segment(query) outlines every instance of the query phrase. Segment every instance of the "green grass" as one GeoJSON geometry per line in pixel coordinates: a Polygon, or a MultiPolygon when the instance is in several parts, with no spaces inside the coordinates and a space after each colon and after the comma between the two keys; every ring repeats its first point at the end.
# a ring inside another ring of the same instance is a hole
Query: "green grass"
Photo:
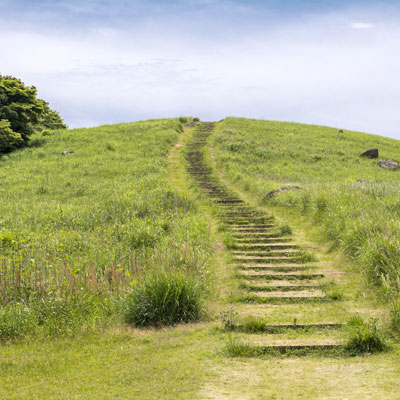
{"type": "MultiPolygon", "coordinates": [[[[364,286],[349,260],[337,251],[326,252],[326,243],[299,236],[297,215],[301,212],[299,207],[276,206],[271,212],[282,210],[294,220],[279,220],[278,229],[299,241],[305,259],[317,257],[320,269],[340,268],[348,272],[344,282],[339,282],[345,296],[333,284],[325,287],[332,300],[340,301],[282,304],[236,303],[233,309],[226,303],[241,292],[226,250],[221,244],[234,245],[228,227],[217,226],[217,208],[191,187],[184,168],[184,147],[170,147],[178,141],[186,144],[191,134],[181,134],[182,118],[70,131],[36,138],[34,147],[7,156],[0,161],[2,203],[0,249],[3,258],[0,291],[2,303],[0,314],[0,331],[4,343],[0,343],[0,399],[112,399],[117,398],[160,399],[217,398],[242,399],[275,398],[300,399],[375,398],[398,399],[400,353],[398,344],[390,343],[390,351],[370,355],[324,354],[308,355],[300,352],[281,357],[267,349],[232,341],[233,353],[242,357],[230,357],[222,350],[229,336],[252,336],[260,340],[287,340],[340,338],[345,329],[270,329],[267,325],[283,323],[345,322],[351,310],[356,310],[366,321],[370,316],[391,318],[392,326],[398,326],[398,307],[389,315],[364,286]],[[211,317],[227,309],[222,321],[209,319],[205,323],[146,329],[132,328],[124,313],[128,300],[135,311],[137,304],[134,293],[147,299],[150,305],[139,309],[145,314],[163,299],[178,299],[179,303],[165,303],[168,309],[177,310],[191,292],[189,281],[200,290],[202,302],[205,294],[211,317]],[[58,257],[46,249],[60,236],[66,243],[58,257]],[[74,194],[74,186],[80,182],[81,197],[74,194]],[[76,154],[63,157],[60,152],[73,149],[76,154]],[[220,251],[212,258],[215,237],[220,251]],[[30,184],[46,178],[51,184],[30,184]],[[57,212],[57,203],[65,210],[61,216],[57,212]],[[7,269],[13,258],[17,260],[13,268],[7,269]],[[375,371],[385,371],[385,380],[375,371]],[[24,263],[18,268],[21,255],[24,263]]],[[[245,187],[240,179],[235,182],[253,197],[260,180],[248,175],[245,187]]],[[[303,217],[313,219],[313,203],[307,199],[301,203],[301,209],[307,210],[303,217]]],[[[331,205],[320,201],[316,207],[322,215],[331,205]]],[[[361,336],[371,343],[368,328],[361,336]]],[[[216,151],[218,161],[222,150],[219,146],[216,151]]]]}
{"type": "Polygon", "coordinates": [[[125,298],[123,302],[123,314],[126,322],[140,327],[149,326],[155,326],[172,325],[200,320],[203,312],[202,289],[196,277],[190,277],[183,273],[172,271],[158,272],[146,277],[144,281],[134,286],[125,298]]]}
{"type": "Polygon", "coordinates": [[[77,337],[73,339],[65,337],[45,342],[39,341],[22,342],[14,345],[2,346],[0,350],[0,398],[5,400],[36,399],[46,400],[65,399],[168,399],[181,399],[196,398],[196,394],[206,378],[213,375],[207,369],[207,365],[203,360],[210,354],[210,340],[204,340],[204,330],[189,325],[177,328],[157,331],[149,330],[132,330],[122,327],[118,327],[77,337]]]}
{"type": "Polygon", "coordinates": [[[212,245],[207,224],[195,203],[184,193],[176,191],[168,181],[168,155],[182,130],[182,123],[177,119],[168,119],[83,129],[55,131],[49,136],[34,136],[29,148],[0,157],[0,309],[0,340],[22,337],[22,330],[32,334],[32,324],[46,334],[58,335],[84,325],[93,326],[110,317],[117,317],[119,307],[116,303],[147,276],[160,271],[178,271],[198,281],[203,294],[207,289],[207,274],[212,245]],[[16,321],[20,321],[20,328],[7,326],[5,314],[15,316],[16,321]],[[62,155],[63,150],[73,150],[74,154],[62,155]]]}
{"type": "Polygon", "coordinates": [[[377,161],[358,157],[362,152],[370,148],[378,148],[380,153],[379,159],[400,160],[400,142],[396,140],[357,132],[347,131],[340,133],[334,128],[293,123],[227,118],[217,126],[214,143],[217,166],[233,184],[261,201],[269,191],[288,185],[301,187],[301,190],[282,192],[263,202],[265,206],[287,213],[292,211],[321,225],[334,244],[359,261],[360,268],[372,283],[384,288],[389,297],[399,292],[400,272],[398,261],[400,257],[400,205],[398,195],[400,172],[385,170],[377,166],[377,161]],[[367,183],[358,183],[357,179],[365,179],[367,183]]]}

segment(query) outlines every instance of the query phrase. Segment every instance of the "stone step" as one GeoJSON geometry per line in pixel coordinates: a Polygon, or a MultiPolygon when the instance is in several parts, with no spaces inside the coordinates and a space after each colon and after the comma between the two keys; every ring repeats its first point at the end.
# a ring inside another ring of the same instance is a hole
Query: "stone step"
{"type": "Polygon", "coordinates": [[[248,271],[253,272],[275,271],[280,272],[305,271],[307,271],[317,268],[313,266],[298,264],[271,264],[259,265],[239,264],[235,265],[239,271],[244,272],[248,271]]]}
{"type": "Polygon", "coordinates": [[[224,200],[219,200],[215,202],[222,205],[224,205],[238,204],[243,203],[243,200],[235,199],[234,199],[228,199],[224,200]]]}
{"type": "Polygon", "coordinates": [[[316,289],[310,289],[306,289],[297,291],[287,291],[289,290],[282,291],[278,290],[278,291],[251,291],[251,297],[258,297],[264,299],[312,299],[321,299],[326,297],[326,293],[320,290],[316,289]]]}
{"type": "Polygon", "coordinates": [[[274,226],[271,219],[265,218],[261,218],[257,219],[252,218],[250,219],[222,219],[223,222],[228,225],[242,227],[240,226],[248,227],[246,226],[256,227],[261,225],[262,226],[268,226],[266,227],[274,226]]]}
{"type": "Polygon", "coordinates": [[[242,245],[251,244],[259,244],[261,239],[263,243],[268,244],[288,243],[292,240],[289,238],[278,237],[272,236],[274,237],[268,236],[264,238],[249,236],[245,236],[238,238],[236,234],[235,237],[235,242],[239,245],[244,244],[242,245]]]}
{"type": "Polygon", "coordinates": [[[227,218],[270,218],[272,219],[274,217],[269,217],[260,213],[245,211],[241,212],[229,212],[221,213],[220,215],[227,218]]]}
{"type": "MultiPolygon", "coordinates": [[[[291,354],[296,357],[303,355],[316,354],[321,354],[328,355],[330,354],[334,356],[345,353],[345,345],[340,343],[312,344],[294,344],[286,343],[288,344],[271,345],[267,344],[253,345],[254,350],[253,352],[253,356],[268,355],[291,354]]],[[[251,357],[252,353],[247,355],[251,357]]]]}
{"type": "MultiPolygon", "coordinates": [[[[257,324],[260,328],[255,332],[253,329],[253,333],[257,333],[257,332],[270,334],[278,334],[290,331],[302,330],[303,331],[333,330],[337,330],[342,328],[347,324],[330,322],[312,323],[289,323],[272,324],[264,323],[259,323],[263,320],[259,320],[257,324]]],[[[238,332],[249,332],[249,325],[245,322],[237,322],[232,330],[238,332]]],[[[251,321],[254,319],[250,319],[250,323],[251,321]]],[[[253,320],[257,322],[257,319],[253,320]]]]}
{"type": "Polygon", "coordinates": [[[264,283],[256,281],[254,282],[246,280],[246,281],[242,282],[240,286],[243,290],[244,289],[251,291],[269,291],[267,292],[276,291],[299,291],[311,289],[317,289],[321,288],[321,284],[309,283],[294,284],[284,283],[276,283],[281,281],[276,281],[264,283]]]}
{"type": "Polygon", "coordinates": [[[272,271],[260,272],[247,271],[245,272],[238,273],[238,277],[250,280],[264,279],[267,280],[311,280],[324,278],[325,274],[317,272],[311,273],[297,271],[295,272],[274,272],[272,271]]]}
{"type": "Polygon", "coordinates": [[[287,329],[287,334],[283,333],[281,327],[281,333],[279,337],[273,333],[238,333],[234,334],[233,339],[237,346],[247,350],[249,356],[254,355],[271,354],[269,355],[280,354],[285,354],[293,352],[293,355],[305,355],[315,353],[326,353],[337,354],[345,351],[345,339],[339,330],[332,329],[327,331],[316,331],[315,334],[307,334],[299,335],[295,338],[292,338],[287,329]]]}
{"type": "Polygon", "coordinates": [[[282,249],[262,250],[258,250],[247,249],[243,250],[235,250],[231,253],[235,256],[244,256],[248,258],[256,257],[257,258],[268,258],[278,256],[296,257],[301,255],[301,254],[298,250],[294,249],[282,249]]]}
{"type": "Polygon", "coordinates": [[[276,231],[272,230],[268,232],[242,232],[232,231],[232,235],[237,241],[256,240],[259,242],[261,240],[263,241],[267,239],[284,239],[286,240],[290,238],[286,237],[282,237],[282,235],[276,231]]]}
{"type": "Polygon", "coordinates": [[[254,257],[238,256],[234,258],[232,258],[232,262],[237,263],[247,263],[252,264],[257,263],[257,264],[269,262],[267,263],[296,263],[300,264],[303,260],[299,257],[278,256],[278,257],[274,256],[268,257],[254,257]]]}
{"type": "Polygon", "coordinates": [[[274,243],[256,242],[258,243],[253,243],[245,244],[241,243],[235,245],[235,249],[240,250],[275,250],[294,249],[298,249],[299,247],[297,244],[288,242],[284,243],[274,243]]]}
{"type": "Polygon", "coordinates": [[[251,223],[250,226],[246,226],[238,225],[237,227],[235,222],[232,222],[231,227],[235,232],[248,231],[253,232],[258,232],[258,229],[269,228],[276,227],[276,226],[273,222],[269,221],[265,222],[267,223],[251,223]]]}

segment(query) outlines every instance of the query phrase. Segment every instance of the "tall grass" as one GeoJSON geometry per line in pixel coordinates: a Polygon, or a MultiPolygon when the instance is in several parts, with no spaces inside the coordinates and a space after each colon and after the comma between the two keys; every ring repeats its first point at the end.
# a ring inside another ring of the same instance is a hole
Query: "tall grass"
{"type": "MultiPolygon", "coordinates": [[[[19,310],[28,310],[28,315],[33,315],[32,324],[47,334],[57,334],[74,329],[91,321],[101,320],[117,312],[112,302],[125,296],[136,283],[140,282],[152,271],[163,267],[166,271],[178,269],[200,281],[204,290],[207,277],[209,258],[212,248],[207,224],[194,203],[185,195],[177,192],[169,185],[167,173],[167,159],[171,147],[176,141],[182,126],[177,118],[65,131],[56,131],[50,136],[36,138],[40,145],[3,156],[0,160],[0,312],[12,314],[15,306],[15,320],[22,321],[19,310]],[[60,155],[65,150],[73,150],[75,154],[60,155]]],[[[0,340],[13,335],[0,333],[0,340]]],[[[19,337],[20,333],[17,328],[13,337],[19,337]]]]}
{"type": "Polygon", "coordinates": [[[400,160],[400,142],[392,139],[350,131],[339,133],[337,129],[319,126],[279,122],[229,118],[218,125],[214,141],[218,167],[224,171],[231,181],[261,199],[270,191],[286,185],[300,186],[301,190],[283,192],[267,200],[266,204],[272,207],[294,210],[323,226],[330,239],[350,256],[359,261],[360,267],[371,282],[384,289],[389,298],[400,291],[400,207],[399,192],[400,172],[381,169],[376,165],[377,161],[358,157],[365,149],[378,147],[381,159],[400,160]],[[364,178],[364,183],[356,182],[364,178]]]}
{"type": "Polygon", "coordinates": [[[133,286],[130,292],[123,301],[122,313],[126,322],[140,327],[147,326],[173,325],[179,323],[191,322],[199,320],[202,314],[203,310],[202,290],[201,283],[196,277],[181,272],[173,271],[160,271],[153,272],[141,282],[133,286]]]}

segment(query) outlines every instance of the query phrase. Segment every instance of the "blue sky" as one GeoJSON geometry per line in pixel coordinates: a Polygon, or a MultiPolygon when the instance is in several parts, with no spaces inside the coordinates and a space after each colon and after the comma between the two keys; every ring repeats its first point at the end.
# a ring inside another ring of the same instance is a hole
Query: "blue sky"
{"type": "Polygon", "coordinates": [[[70,126],[77,127],[183,115],[195,115],[205,120],[218,120],[229,115],[320,124],[364,131],[400,138],[400,81],[399,76],[400,54],[400,1],[302,1],[180,0],[174,1],[76,0],[0,0],[0,73],[15,75],[38,88],[39,94],[60,112],[70,126]]]}

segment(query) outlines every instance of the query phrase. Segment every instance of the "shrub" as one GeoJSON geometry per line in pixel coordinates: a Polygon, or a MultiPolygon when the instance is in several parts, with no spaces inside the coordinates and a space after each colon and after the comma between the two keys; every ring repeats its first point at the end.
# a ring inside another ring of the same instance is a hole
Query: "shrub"
{"type": "Polygon", "coordinates": [[[354,317],[349,321],[350,335],[348,341],[346,345],[346,350],[352,354],[370,353],[379,352],[383,351],[386,347],[384,340],[376,325],[376,320],[373,319],[366,323],[359,317],[354,317]]]}
{"type": "Polygon", "coordinates": [[[4,119],[0,119],[0,153],[8,152],[9,151],[20,146],[24,142],[20,134],[15,132],[11,129],[11,125],[9,121],[4,119]]]}
{"type": "Polygon", "coordinates": [[[200,282],[193,277],[177,272],[159,272],[146,277],[143,282],[134,286],[124,300],[122,312],[125,322],[139,327],[152,326],[174,325],[178,323],[184,323],[200,320],[202,312],[202,292],[200,282]]]}

